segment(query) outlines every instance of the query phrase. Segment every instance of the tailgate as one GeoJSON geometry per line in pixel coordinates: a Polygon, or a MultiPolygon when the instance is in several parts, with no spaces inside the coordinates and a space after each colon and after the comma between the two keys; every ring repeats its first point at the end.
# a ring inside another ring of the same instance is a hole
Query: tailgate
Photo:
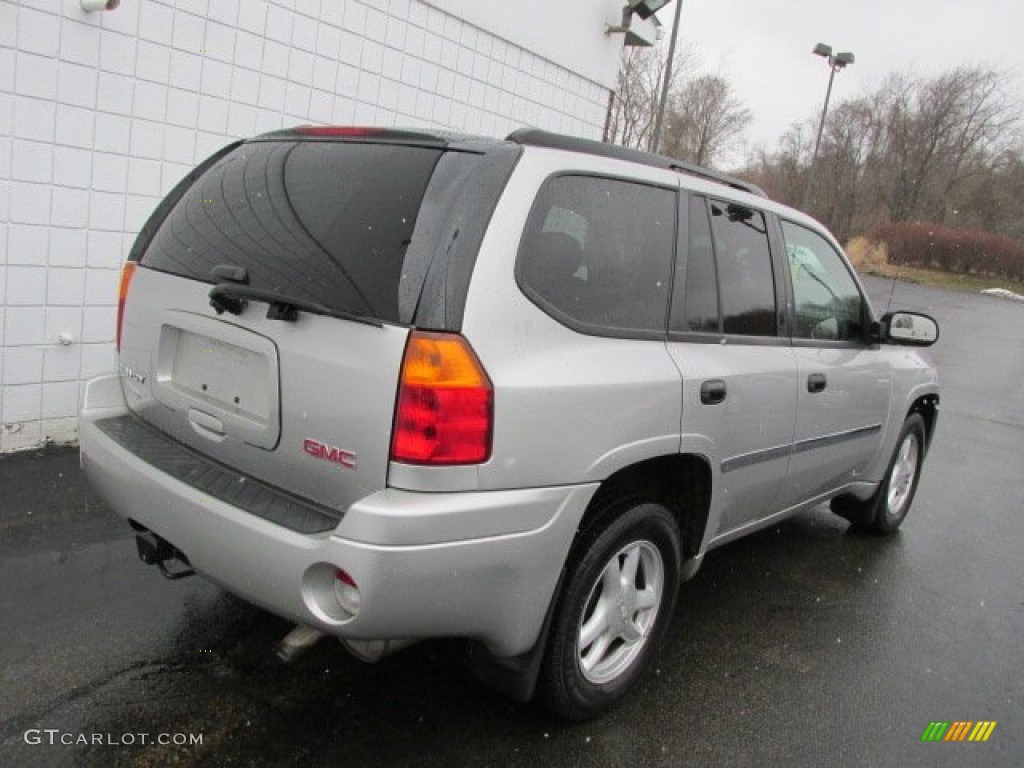
{"type": "Polygon", "coordinates": [[[166,217],[146,226],[153,234],[140,237],[132,256],[138,260],[124,306],[119,365],[128,404],[136,415],[179,442],[232,469],[300,497],[343,511],[355,500],[386,486],[395,399],[409,324],[427,270],[409,264],[422,238],[416,223],[443,151],[439,146],[298,140],[268,140],[242,144],[217,159],[177,200],[168,200],[166,217]],[[245,298],[210,306],[213,286],[250,292],[245,298]],[[284,313],[279,299],[293,302],[284,313]]]}
{"type": "Polygon", "coordinates": [[[208,304],[209,285],[142,268],[136,271],[125,319],[120,362],[125,395],[132,410],[156,428],[215,460],[296,495],[342,511],[354,501],[385,486],[395,397],[408,329],[396,325],[372,326],[304,313],[292,324],[268,319],[256,304],[240,317],[216,316],[208,304]]]}

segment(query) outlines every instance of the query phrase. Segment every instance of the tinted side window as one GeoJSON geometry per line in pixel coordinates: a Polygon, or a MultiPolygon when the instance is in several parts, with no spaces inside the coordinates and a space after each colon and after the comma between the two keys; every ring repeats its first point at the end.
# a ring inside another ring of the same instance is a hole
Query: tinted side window
{"type": "Polygon", "coordinates": [[[212,282],[211,270],[222,263],[247,268],[251,286],[388,321],[400,321],[398,304],[406,252],[411,241],[425,190],[441,154],[439,150],[392,145],[281,141],[245,143],[221,159],[188,190],[160,226],[140,262],[146,266],[190,278],[212,282]]]}
{"type": "Polygon", "coordinates": [[[687,236],[687,249],[685,254],[680,255],[680,271],[681,279],[677,277],[671,327],[673,331],[708,333],[720,333],[718,291],[711,229],[706,199],[700,197],[690,197],[687,236]]]}
{"type": "Polygon", "coordinates": [[[848,340],[862,337],[862,322],[863,300],[857,286],[840,256],[826,239],[811,230],[783,220],[782,227],[786,245],[794,296],[795,320],[794,337],[823,340],[848,340]]]}
{"type": "Polygon", "coordinates": [[[770,251],[765,218],[762,213],[740,205],[718,201],[710,201],[710,208],[720,288],[724,333],[759,336],[777,336],[775,291],[770,251]]]}
{"type": "Polygon", "coordinates": [[[624,181],[590,176],[558,176],[546,182],[533,206],[519,250],[517,273],[521,287],[532,300],[558,319],[585,332],[610,333],[664,332],[676,227],[676,191],[624,181]]]}

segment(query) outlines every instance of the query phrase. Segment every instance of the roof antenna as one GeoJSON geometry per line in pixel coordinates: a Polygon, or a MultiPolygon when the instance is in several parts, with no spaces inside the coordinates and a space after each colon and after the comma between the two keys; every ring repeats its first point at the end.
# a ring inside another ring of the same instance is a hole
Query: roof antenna
{"type": "Polygon", "coordinates": [[[891,309],[893,299],[896,286],[896,278],[892,276],[891,281],[891,288],[889,297],[886,309],[884,315],[888,315],[891,309]]]}

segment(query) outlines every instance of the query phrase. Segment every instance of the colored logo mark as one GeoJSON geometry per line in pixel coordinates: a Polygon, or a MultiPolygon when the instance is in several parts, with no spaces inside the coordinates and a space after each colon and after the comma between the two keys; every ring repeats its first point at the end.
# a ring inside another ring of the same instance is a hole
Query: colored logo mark
{"type": "Polygon", "coordinates": [[[939,741],[960,742],[966,741],[977,742],[983,742],[988,740],[997,725],[997,721],[931,721],[920,738],[921,742],[935,742],[939,741]]]}

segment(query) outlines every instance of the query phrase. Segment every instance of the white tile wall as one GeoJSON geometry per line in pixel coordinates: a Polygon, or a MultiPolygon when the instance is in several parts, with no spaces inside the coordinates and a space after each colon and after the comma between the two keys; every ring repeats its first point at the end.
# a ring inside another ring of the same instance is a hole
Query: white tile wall
{"type": "Polygon", "coordinates": [[[608,95],[603,87],[417,0],[128,0],[115,12],[84,14],[75,0],[0,0],[0,452],[30,447],[47,440],[75,440],[75,412],[82,382],[114,368],[113,332],[118,270],[137,232],[161,196],[204,157],[235,138],[306,122],[361,123],[443,128],[500,136],[524,124],[599,138],[608,95]],[[73,344],[61,345],[60,334],[70,334],[73,344]]]}

